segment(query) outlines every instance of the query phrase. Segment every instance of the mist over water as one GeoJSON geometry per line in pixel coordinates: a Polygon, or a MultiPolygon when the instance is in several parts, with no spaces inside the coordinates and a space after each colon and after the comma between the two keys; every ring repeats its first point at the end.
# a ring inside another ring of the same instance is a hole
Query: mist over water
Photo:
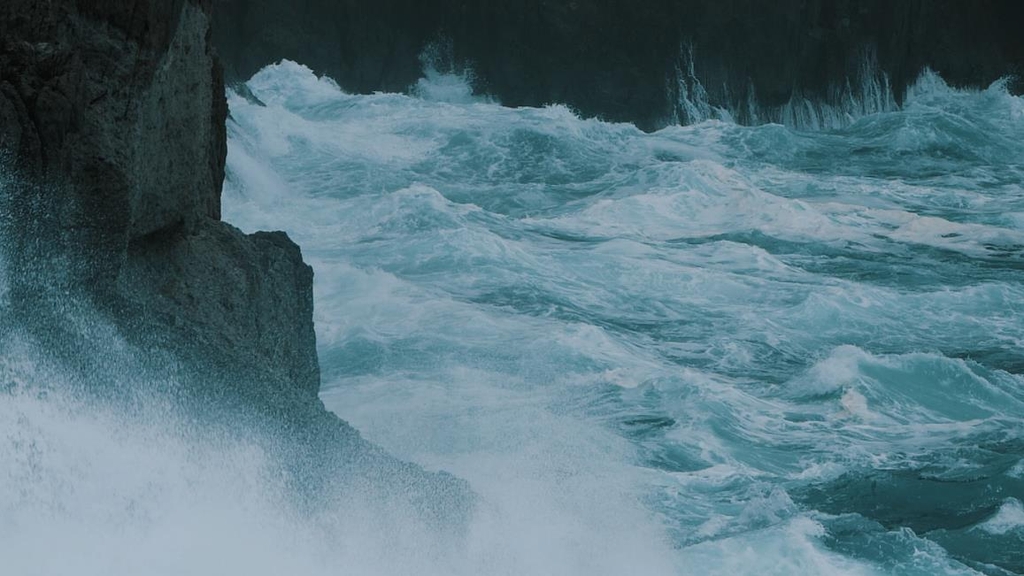
{"type": "Polygon", "coordinates": [[[443,556],[442,538],[427,533],[414,511],[381,505],[373,493],[324,494],[315,513],[302,507],[280,453],[302,449],[243,418],[226,413],[224,423],[195,418],[177,395],[180,385],[174,364],[147,357],[151,352],[132,348],[88,305],[70,298],[63,302],[67,330],[95,341],[95,347],[84,348],[92,357],[81,363],[59,358],[30,332],[14,324],[7,301],[0,304],[0,316],[4,321],[0,370],[0,573],[13,575],[204,574],[336,574],[338,565],[358,573],[408,574],[412,548],[429,544],[427,555],[443,556]],[[394,545],[390,537],[408,540],[412,546],[394,545]],[[391,559],[391,550],[399,550],[400,558],[391,559]]]}
{"type": "MultiPolygon", "coordinates": [[[[1024,572],[1024,102],[998,83],[983,91],[950,90],[935,74],[924,74],[900,108],[850,110],[831,131],[711,120],[645,134],[631,125],[580,119],[563,106],[511,109],[472,93],[469,77],[430,70],[410,94],[350,95],[296,63],[266,67],[247,85],[260,104],[231,93],[225,219],[246,230],[285,229],[315,269],[316,322],[326,405],[396,456],[467,479],[480,500],[471,518],[443,539],[399,506],[344,493],[325,498],[313,512],[296,507],[261,430],[240,433],[193,428],[170,399],[146,392],[131,412],[61,391],[69,373],[24,339],[8,338],[0,375],[0,558],[18,574],[1003,574],[1024,572]]],[[[106,378],[133,388],[157,375],[123,370],[138,351],[114,345],[106,378]]]]}

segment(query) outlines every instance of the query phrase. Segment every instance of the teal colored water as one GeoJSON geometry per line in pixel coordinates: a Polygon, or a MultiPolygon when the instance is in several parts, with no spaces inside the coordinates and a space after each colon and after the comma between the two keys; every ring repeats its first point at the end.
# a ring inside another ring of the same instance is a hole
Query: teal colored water
{"type": "Polygon", "coordinates": [[[1024,101],[997,84],[984,91],[953,91],[934,75],[923,75],[900,110],[847,119],[842,129],[810,132],[777,125],[746,127],[716,120],[647,134],[627,125],[580,119],[565,107],[510,109],[472,94],[460,78],[430,74],[408,95],[351,96],[300,66],[287,62],[265,69],[247,84],[263,106],[232,95],[226,215],[244,229],[285,228],[316,270],[316,319],[324,374],[323,401],[374,441],[404,458],[465,477],[481,495],[508,549],[510,573],[955,574],[1024,572],[1024,101]]]}
{"type": "MultiPolygon", "coordinates": [[[[73,393],[83,385],[46,347],[3,321],[5,280],[0,263],[0,574],[33,575],[542,575],[1024,574],[1024,101],[997,84],[985,90],[957,91],[926,73],[899,108],[880,82],[849,92],[864,101],[829,107],[799,101],[773,112],[793,125],[740,126],[720,119],[646,134],[629,125],[580,119],[565,107],[511,109],[472,93],[464,78],[430,72],[408,94],[349,95],[299,65],[287,62],[265,69],[247,84],[255,98],[232,95],[224,217],[246,230],[286,229],[313,265],[324,402],[369,438],[400,457],[465,478],[480,498],[465,526],[430,526],[399,504],[334,493],[301,508],[256,425],[250,437],[199,427],[157,390],[174,390],[175,383],[82,302],[65,302],[66,329],[87,339],[97,378],[129,396],[114,402],[73,393]]],[[[728,120],[689,90],[679,109],[728,120]]]]}

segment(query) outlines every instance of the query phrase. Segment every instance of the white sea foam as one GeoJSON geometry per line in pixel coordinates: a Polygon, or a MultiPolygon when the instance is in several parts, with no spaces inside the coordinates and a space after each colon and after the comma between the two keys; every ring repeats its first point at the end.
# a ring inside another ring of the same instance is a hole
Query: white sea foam
{"type": "Polygon", "coordinates": [[[981,524],[976,528],[992,534],[1003,535],[1011,532],[1020,532],[1024,535],[1024,504],[1019,500],[1012,498],[1005,501],[996,514],[981,524]]]}

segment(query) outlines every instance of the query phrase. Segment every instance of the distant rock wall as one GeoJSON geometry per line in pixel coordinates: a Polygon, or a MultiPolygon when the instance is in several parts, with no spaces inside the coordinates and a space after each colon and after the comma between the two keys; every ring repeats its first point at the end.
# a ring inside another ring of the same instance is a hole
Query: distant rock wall
{"type": "Polygon", "coordinates": [[[303,0],[220,0],[215,7],[215,41],[232,79],[244,80],[264,65],[282,58],[294,59],[336,79],[344,89],[357,92],[403,91],[421,75],[418,56],[425,46],[441,38],[451,39],[455,60],[471,64],[482,89],[509,106],[566,103],[588,116],[635,122],[646,129],[662,125],[670,117],[672,105],[668,84],[684,44],[693,47],[696,70],[714,103],[744,102],[751,88],[764,106],[779,106],[795,95],[826,99],[836,86],[859,74],[865,50],[874,52],[879,68],[891,77],[898,99],[924,66],[932,66],[954,85],[984,85],[1008,73],[1024,73],[1024,36],[1019,31],[1024,15],[1024,3],[1016,0],[442,0],[427,2],[412,0],[303,0]]]}

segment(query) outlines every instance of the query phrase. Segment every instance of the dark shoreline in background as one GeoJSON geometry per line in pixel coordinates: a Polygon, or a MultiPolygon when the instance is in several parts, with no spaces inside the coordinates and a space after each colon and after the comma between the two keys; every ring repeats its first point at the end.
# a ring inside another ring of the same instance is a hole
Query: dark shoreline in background
{"type": "MultiPolygon", "coordinates": [[[[860,82],[866,59],[889,78],[897,102],[925,67],[931,67],[953,86],[985,86],[1005,75],[1024,75],[1024,3],[1014,0],[781,0],[770,2],[755,0],[438,0],[427,2],[412,0],[309,0],[299,4],[274,0],[221,0],[214,5],[214,42],[225,64],[229,82],[244,81],[265,65],[287,57],[331,77],[349,92],[406,91],[422,74],[421,52],[432,43],[450,44],[451,65],[473,69],[478,90],[512,106],[565,103],[584,115],[615,121],[630,121],[647,130],[664,126],[673,116],[673,73],[687,64],[681,56],[692,48],[694,69],[713,106],[736,107],[754,96],[761,105],[777,108],[795,97],[827,102],[849,82],[860,82]]],[[[1011,88],[1019,91],[1024,85],[1019,80],[1011,88]]]]}

